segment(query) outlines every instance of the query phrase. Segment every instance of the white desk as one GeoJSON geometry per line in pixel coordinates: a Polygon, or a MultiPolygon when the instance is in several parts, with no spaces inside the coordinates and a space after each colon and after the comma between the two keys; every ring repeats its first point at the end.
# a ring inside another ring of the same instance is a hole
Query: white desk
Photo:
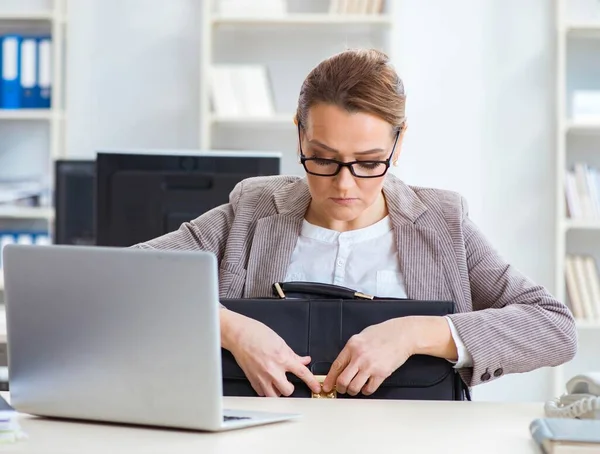
{"type": "Polygon", "coordinates": [[[367,401],[257,398],[225,398],[225,404],[231,408],[302,412],[304,416],[299,420],[220,433],[189,432],[165,429],[155,429],[88,423],[66,422],[22,416],[20,422],[30,439],[0,448],[3,453],[84,453],[88,454],[147,453],[183,453],[206,454],[212,453],[277,454],[397,453],[401,454],[424,453],[448,454],[453,453],[536,453],[536,446],[530,436],[528,427],[531,420],[542,415],[542,404],[523,404],[468,402],[367,401]]]}

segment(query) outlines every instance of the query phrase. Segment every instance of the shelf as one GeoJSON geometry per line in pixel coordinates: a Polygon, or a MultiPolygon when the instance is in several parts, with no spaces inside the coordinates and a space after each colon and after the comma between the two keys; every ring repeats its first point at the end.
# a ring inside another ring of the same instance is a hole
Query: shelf
{"type": "Polygon", "coordinates": [[[600,117],[596,120],[570,120],[566,121],[566,133],[583,134],[600,134],[600,117]]]}
{"type": "Polygon", "coordinates": [[[580,22],[578,23],[573,23],[565,25],[564,29],[567,34],[572,36],[587,37],[600,37],[600,22],[580,22]]]}
{"type": "Polygon", "coordinates": [[[40,207],[10,206],[0,205],[0,219],[46,219],[50,220],[54,215],[54,211],[52,208],[40,207]]]}
{"type": "Polygon", "coordinates": [[[581,330],[600,330],[600,320],[576,320],[576,324],[578,329],[581,330]]]}
{"type": "Polygon", "coordinates": [[[339,14],[292,14],[281,16],[272,16],[254,17],[250,16],[242,17],[236,17],[214,16],[211,21],[213,25],[246,25],[250,26],[257,25],[314,25],[327,24],[331,25],[342,24],[388,25],[392,25],[392,20],[389,15],[381,14],[363,15],[339,14]]]}
{"type": "Polygon", "coordinates": [[[234,125],[261,125],[265,124],[288,125],[293,126],[294,124],[293,120],[294,116],[293,112],[288,114],[276,114],[272,116],[266,117],[240,116],[238,117],[234,116],[228,117],[224,116],[212,115],[210,119],[211,123],[215,124],[234,125]]]}
{"type": "Polygon", "coordinates": [[[50,12],[27,12],[24,11],[20,12],[0,12],[0,21],[51,21],[55,18],[54,13],[50,12]]]}
{"type": "Polygon", "coordinates": [[[565,231],[572,230],[600,230],[600,220],[589,219],[591,220],[581,219],[567,219],[563,221],[563,228],[565,231]]]}
{"type": "Polygon", "coordinates": [[[0,120],[51,120],[54,114],[54,111],[50,109],[0,109],[0,120]]]}

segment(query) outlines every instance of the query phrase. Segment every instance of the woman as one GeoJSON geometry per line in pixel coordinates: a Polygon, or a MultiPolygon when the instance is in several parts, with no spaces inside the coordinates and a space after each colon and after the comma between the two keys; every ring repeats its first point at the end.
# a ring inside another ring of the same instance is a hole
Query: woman
{"type": "MultiPolygon", "coordinates": [[[[465,200],[452,191],[407,186],[387,170],[397,164],[406,128],[404,87],[385,54],[372,50],[348,50],[325,60],[312,70],[301,87],[296,117],[299,156],[307,177],[280,176],[251,178],[240,183],[230,194],[230,203],[212,210],[166,235],[137,246],[145,248],[206,250],[215,253],[220,265],[220,294],[221,298],[268,297],[274,282],[296,280],[317,281],[341,285],[374,295],[423,299],[451,299],[457,304],[457,313],[444,317],[403,317],[372,326],[351,338],[332,366],[322,390],[369,395],[412,354],[427,354],[453,361],[467,385],[472,386],[509,374],[562,364],[575,356],[577,341],[575,323],[567,307],[502,260],[468,217],[465,200]]],[[[286,379],[286,371],[297,375],[316,393],[322,387],[307,367],[311,358],[297,356],[276,333],[262,323],[222,308],[221,313],[222,346],[231,351],[259,396],[289,396],[295,387],[286,379]]]]}

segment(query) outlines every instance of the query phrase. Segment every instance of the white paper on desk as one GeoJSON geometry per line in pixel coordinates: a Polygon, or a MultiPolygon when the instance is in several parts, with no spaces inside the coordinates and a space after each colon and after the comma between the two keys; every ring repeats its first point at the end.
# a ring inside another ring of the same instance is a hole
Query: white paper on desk
{"type": "Polygon", "coordinates": [[[18,414],[0,395],[0,444],[17,442],[18,441],[27,438],[26,434],[21,428],[18,422],[18,414]]]}

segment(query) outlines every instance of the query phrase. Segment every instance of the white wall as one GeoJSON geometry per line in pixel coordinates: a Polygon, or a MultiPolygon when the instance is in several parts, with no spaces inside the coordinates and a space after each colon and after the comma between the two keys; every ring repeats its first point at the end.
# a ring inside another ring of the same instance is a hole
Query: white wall
{"type": "MultiPolygon", "coordinates": [[[[69,29],[67,106],[68,110],[67,149],[68,156],[91,156],[98,148],[199,148],[199,83],[204,74],[200,73],[201,0],[69,0],[69,29]]],[[[326,27],[289,29],[285,28],[240,28],[222,27],[214,30],[213,60],[217,63],[259,63],[267,65],[271,79],[276,110],[288,114],[293,112],[304,75],[323,58],[359,43],[381,48],[385,39],[386,31],[373,33],[373,27],[354,25],[348,28],[326,27]]],[[[221,125],[213,127],[213,148],[244,150],[248,149],[286,151],[282,161],[283,172],[300,174],[302,170],[294,154],[296,135],[290,114],[289,124],[274,127],[270,124],[244,127],[221,125]]],[[[289,0],[290,11],[314,11],[327,4],[322,0],[289,0]]]]}
{"type": "Polygon", "coordinates": [[[199,23],[200,3],[195,0],[71,0],[69,4],[68,71],[67,78],[67,152],[69,156],[92,156],[98,148],[197,148],[199,124],[199,68],[200,36],[199,23]]]}
{"type": "MultiPolygon", "coordinates": [[[[553,3],[546,0],[455,0],[451,2],[444,0],[403,0],[398,7],[398,49],[393,60],[406,83],[409,127],[399,169],[400,175],[408,182],[457,190],[468,198],[472,218],[505,257],[516,267],[536,281],[553,289],[554,215],[554,69],[553,3]]],[[[548,370],[509,377],[475,388],[475,398],[495,400],[533,400],[546,398],[551,391],[548,370]]]]}
{"type": "MultiPolygon", "coordinates": [[[[408,95],[409,128],[398,173],[409,182],[457,190],[468,198],[472,217],[501,253],[513,264],[536,281],[552,288],[554,243],[554,151],[553,136],[554,118],[553,3],[546,0],[427,0],[398,0],[396,12],[398,23],[393,60],[404,79],[408,95]]],[[[79,0],[71,2],[70,17],[68,109],[68,151],[71,156],[91,154],[97,147],[174,147],[193,148],[197,146],[198,104],[199,1],[191,0],[79,0]]],[[[475,398],[495,400],[540,400],[550,396],[549,372],[544,370],[528,374],[510,376],[476,389],[475,398]]]]}

